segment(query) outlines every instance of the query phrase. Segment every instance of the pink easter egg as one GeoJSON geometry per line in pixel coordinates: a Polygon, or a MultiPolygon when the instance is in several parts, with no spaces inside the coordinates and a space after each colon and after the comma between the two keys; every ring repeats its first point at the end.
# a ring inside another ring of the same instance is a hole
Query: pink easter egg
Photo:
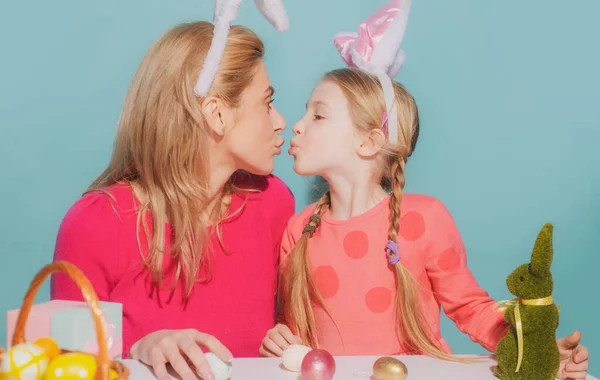
{"type": "Polygon", "coordinates": [[[319,349],[315,349],[306,354],[302,362],[301,371],[303,380],[332,380],[335,373],[336,367],[335,361],[332,355],[325,350],[319,349]]]}

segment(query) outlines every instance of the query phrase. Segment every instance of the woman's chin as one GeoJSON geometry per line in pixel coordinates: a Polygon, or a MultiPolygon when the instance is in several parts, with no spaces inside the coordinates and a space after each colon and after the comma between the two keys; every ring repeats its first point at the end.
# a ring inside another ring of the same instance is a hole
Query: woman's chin
{"type": "Polygon", "coordinates": [[[255,174],[263,176],[271,175],[274,170],[274,165],[270,166],[261,168],[257,170],[255,174]]]}
{"type": "Polygon", "coordinates": [[[262,176],[266,176],[272,173],[274,169],[274,162],[272,158],[270,161],[265,161],[267,162],[262,163],[262,165],[256,165],[252,164],[246,165],[244,166],[246,167],[241,169],[252,174],[262,176]]]}

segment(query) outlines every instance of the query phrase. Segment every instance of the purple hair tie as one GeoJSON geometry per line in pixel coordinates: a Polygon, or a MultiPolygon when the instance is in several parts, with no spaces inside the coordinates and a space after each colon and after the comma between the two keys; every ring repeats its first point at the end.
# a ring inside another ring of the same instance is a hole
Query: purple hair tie
{"type": "Polygon", "coordinates": [[[393,265],[397,264],[400,260],[400,256],[398,252],[399,248],[399,243],[391,240],[389,240],[386,246],[386,252],[387,250],[386,257],[387,257],[390,264],[393,265]]]}

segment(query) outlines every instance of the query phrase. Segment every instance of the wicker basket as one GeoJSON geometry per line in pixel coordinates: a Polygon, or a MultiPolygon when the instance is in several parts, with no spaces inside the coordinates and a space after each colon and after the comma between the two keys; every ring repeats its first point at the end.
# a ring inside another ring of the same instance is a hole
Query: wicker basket
{"type": "MultiPolygon", "coordinates": [[[[37,293],[40,287],[46,278],[53,273],[58,272],[62,272],[68,275],[78,286],[92,313],[96,329],[99,348],[98,354],[96,357],[98,364],[95,380],[109,380],[109,370],[114,370],[117,374],[116,380],[127,380],[129,376],[129,371],[127,367],[119,362],[109,360],[107,341],[106,322],[97,295],[88,279],[77,267],[67,262],[58,261],[50,264],[44,267],[36,276],[32,282],[24,298],[23,304],[20,310],[13,336],[12,341],[13,346],[18,344],[25,343],[25,325],[37,293]]],[[[2,360],[4,352],[0,346],[0,361],[2,360]]],[[[73,351],[61,350],[61,353],[68,353],[73,351]]]]}

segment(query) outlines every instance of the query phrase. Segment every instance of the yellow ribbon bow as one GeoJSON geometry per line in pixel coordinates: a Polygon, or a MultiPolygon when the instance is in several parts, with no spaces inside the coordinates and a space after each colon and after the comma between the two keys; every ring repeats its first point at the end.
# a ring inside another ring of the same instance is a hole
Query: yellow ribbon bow
{"type": "MultiPolygon", "coordinates": [[[[534,306],[548,306],[553,304],[554,300],[552,296],[535,299],[518,299],[498,301],[494,307],[494,311],[503,312],[510,307],[514,305],[514,313],[517,333],[518,355],[518,360],[515,372],[518,372],[522,363],[524,347],[522,322],[519,307],[519,305],[534,306]]],[[[559,313],[560,311],[560,306],[557,306],[559,313]]]]}

